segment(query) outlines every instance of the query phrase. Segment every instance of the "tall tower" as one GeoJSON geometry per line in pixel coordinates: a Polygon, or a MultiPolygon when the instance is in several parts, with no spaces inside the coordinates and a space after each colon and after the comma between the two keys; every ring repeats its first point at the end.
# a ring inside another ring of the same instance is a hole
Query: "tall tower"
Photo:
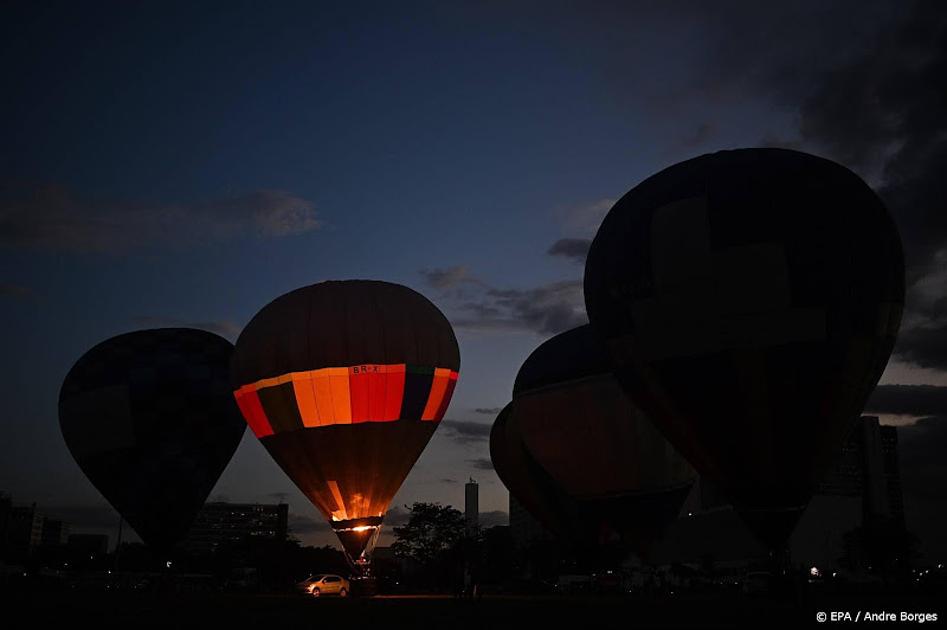
{"type": "Polygon", "coordinates": [[[468,536],[472,536],[476,535],[479,529],[479,498],[478,494],[479,488],[478,483],[471,477],[465,485],[465,504],[466,532],[468,536]]]}

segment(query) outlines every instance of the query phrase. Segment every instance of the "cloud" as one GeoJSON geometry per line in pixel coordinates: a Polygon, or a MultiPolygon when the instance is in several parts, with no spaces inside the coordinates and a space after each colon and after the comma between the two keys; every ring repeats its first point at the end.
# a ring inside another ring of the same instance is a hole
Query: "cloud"
{"type": "Polygon", "coordinates": [[[474,469],[481,470],[494,470],[493,464],[491,459],[487,458],[476,458],[472,459],[466,459],[467,463],[471,465],[474,469]]]}
{"type": "Polygon", "coordinates": [[[532,332],[546,335],[558,333],[587,323],[582,284],[581,280],[556,281],[528,289],[496,288],[473,275],[463,265],[445,269],[425,270],[419,271],[428,285],[454,301],[451,320],[455,328],[477,331],[532,332]]]}
{"type": "Polygon", "coordinates": [[[947,187],[943,174],[947,169],[947,119],[942,115],[947,109],[947,92],[933,87],[947,84],[947,13],[940,2],[905,3],[905,13],[894,24],[871,40],[861,53],[824,72],[800,108],[800,132],[803,139],[826,149],[828,153],[849,165],[867,171],[878,170],[882,183],[879,192],[897,219],[906,245],[906,258],[914,277],[926,270],[936,252],[947,246],[947,213],[944,209],[947,187]]]}
{"type": "MultiPolygon", "coordinates": [[[[692,66],[691,80],[684,89],[670,89],[666,117],[681,103],[704,102],[713,107],[763,99],[769,119],[787,121],[790,129],[763,134],[762,144],[785,146],[824,155],[854,169],[876,189],[896,220],[904,244],[908,290],[902,334],[895,353],[901,361],[947,371],[947,324],[942,301],[947,285],[947,177],[947,116],[947,91],[938,88],[947,84],[947,12],[937,0],[890,3],[841,0],[830,3],[787,3],[783,5],[719,2],[709,8],[697,7],[688,17],[701,35],[700,61],[692,66]]],[[[680,20],[682,11],[672,6],[666,10],[680,20]]]]}
{"type": "Polygon", "coordinates": [[[247,236],[274,238],[304,233],[321,227],[313,202],[283,191],[262,190],[243,195],[202,202],[170,204],[85,198],[61,186],[6,186],[0,192],[0,244],[72,252],[122,252],[159,243],[189,244],[247,236]]]}
{"type": "Polygon", "coordinates": [[[475,408],[474,412],[478,414],[493,416],[499,414],[503,407],[493,407],[491,408],[475,408]]]}
{"type": "Polygon", "coordinates": [[[451,420],[443,420],[440,424],[445,434],[456,442],[463,444],[469,444],[488,440],[490,435],[491,425],[484,423],[471,421],[451,420]]]}
{"type": "Polygon", "coordinates": [[[854,169],[874,184],[896,218],[905,241],[909,266],[916,270],[924,267],[947,240],[947,213],[942,210],[947,184],[941,176],[947,163],[947,93],[934,87],[947,83],[947,12],[938,0],[924,0],[896,3],[868,3],[846,0],[830,3],[747,4],[736,2],[715,3],[712,9],[700,7],[690,16],[702,33],[701,63],[695,63],[687,93],[674,93],[682,103],[701,98],[718,102],[745,101],[756,96],[792,117],[797,138],[763,137],[766,144],[785,144],[831,157],[854,169]]]}
{"type": "Polygon", "coordinates": [[[419,272],[427,285],[435,289],[442,291],[453,289],[465,284],[480,284],[480,280],[474,277],[467,266],[459,265],[445,268],[423,269],[419,272]]]}
{"type": "Polygon", "coordinates": [[[913,278],[913,282],[908,288],[906,296],[906,311],[903,318],[902,327],[894,351],[895,356],[901,361],[923,368],[943,371],[947,371],[947,249],[939,249],[928,264],[909,272],[909,278],[913,278]]]}
{"type": "Polygon", "coordinates": [[[482,294],[480,302],[467,302],[460,309],[460,314],[454,322],[457,327],[463,329],[485,331],[533,332],[545,335],[555,334],[587,323],[581,281],[559,281],[527,289],[490,289],[482,294]]]}
{"type": "Polygon", "coordinates": [[[586,258],[591,245],[591,239],[573,238],[563,238],[554,242],[547,251],[547,254],[554,256],[559,256],[570,259],[578,263],[584,262],[586,258]]]}
{"type": "Polygon", "coordinates": [[[947,416],[947,387],[928,385],[878,385],[866,405],[866,411],[875,413],[913,416],[917,417],[942,415],[947,416]]]}
{"type": "Polygon", "coordinates": [[[208,321],[193,321],[167,317],[139,316],[132,318],[134,325],[150,328],[191,328],[200,329],[215,333],[232,341],[236,340],[242,330],[242,327],[228,320],[208,321]]]}
{"type": "Polygon", "coordinates": [[[801,96],[811,92],[814,78],[829,68],[836,67],[864,53],[874,37],[895,22],[907,3],[864,2],[860,0],[839,0],[829,3],[814,1],[748,4],[744,2],[723,0],[715,3],[668,3],[662,8],[677,25],[683,24],[698,45],[693,49],[697,54],[681,86],[675,85],[663,90],[653,101],[667,115],[679,115],[679,107],[689,105],[699,98],[704,110],[713,105],[746,101],[755,91],[782,106],[795,106],[801,96]]]}
{"type": "Polygon", "coordinates": [[[562,218],[563,227],[569,233],[574,234],[581,238],[591,238],[597,231],[603,219],[616,202],[615,198],[606,197],[589,202],[565,208],[562,218]]]}
{"type": "Polygon", "coordinates": [[[905,253],[912,282],[929,273],[934,256],[947,245],[947,214],[943,207],[947,185],[942,175],[947,167],[947,121],[942,114],[947,108],[947,94],[933,87],[947,83],[947,15],[941,3],[934,1],[902,3],[898,14],[889,20],[889,25],[866,39],[857,53],[821,73],[799,110],[800,136],[810,143],[824,148],[830,155],[868,174],[878,171],[879,193],[897,219],[905,244],[905,253]]]}
{"type": "Polygon", "coordinates": [[[512,323],[515,328],[546,334],[555,334],[587,323],[582,280],[554,282],[527,289],[491,289],[486,292],[486,305],[506,317],[497,318],[485,317],[479,321],[473,320],[467,321],[468,326],[484,325],[488,327],[493,323],[504,327],[512,323]]]}
{"type": "Polygon", "coordinates": [[[900,360],[911,363],[920,367],[941,370],[947,370],[947,318],[935,325],[910,329],[901,332],[894,352],[900,360]]]}

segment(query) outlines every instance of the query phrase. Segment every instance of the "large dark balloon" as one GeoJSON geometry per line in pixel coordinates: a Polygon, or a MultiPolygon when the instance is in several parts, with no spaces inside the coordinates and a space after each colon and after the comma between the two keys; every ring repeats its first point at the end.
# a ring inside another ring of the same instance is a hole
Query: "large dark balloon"
{"type": "Polygon", "coordinates": [[[513,415],[527,452],[569,497],[578,502],[583,522],[601,532],[610,531],[620,535],[626,545],[643,552],[676,517],[696,476],[691,467],[654,426],[645,414],[629,400],[614,377],[607,352],[590,327],[586,325],[555,336],[538,347],[523,364],[515,381],[513,415]]]}
{"type": "Polygon", "coordinates": [[[233,347],[226,339],[204,331],[188,329],[157,329],[123,334],[98,344],[79,359],[67,375],[60,391],[59,410],[61,429],[68,447],[86,476],[149,546],[163,552],[183,539],[240,442],[246,428],[231,394],[228,371],[233,347]]]}
{"type": "Polygon", "coordinates": [[[705,155],[673,166],[645,180],[619,200],[606,217],[590,248],[585,275],[585,296],[590,322],[607,342],[623,387],[699,471],[719,485],[745,514],[763,541],[776,546],[784,541],[817,482],[840,450],[846,429],[859,414],[887,363],[899,326],[904,299],[904,267],[898,230],[880,200],[860,178],[836,163],[799,152],[776,149],[747,149],[705,155]]]}
{"type": "Polygon", "coordinates": [[[491,429],[489,444],[491,460],[495,471],[503,484],[524,508],[550,532],[565,540],[575,538],[575,524],[578,507],[543,469],[529,455],[513,417],[514,403],[509,403],[498,415],[491,429]]]}
{"type": "Polygon", "coordinates": [[[446,412],[458,376],[459,350],[452,328],[442,313],[425,296],[403,286],[378,281],[321,282],[280,296],[257,313],[240,336],[232,362],[232,382],[240,408],[253,431],[280,466],[329,521],[353,561],[368,561],[389,504],[446,412]]]}

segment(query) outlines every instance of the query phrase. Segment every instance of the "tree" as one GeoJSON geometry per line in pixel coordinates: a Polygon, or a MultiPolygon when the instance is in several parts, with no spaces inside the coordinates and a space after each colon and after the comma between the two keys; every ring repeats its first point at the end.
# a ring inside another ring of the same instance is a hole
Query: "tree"
{"type": "Polygon", "coordinates": [[[465,530],[464,514],[452,507],[433,503],[416,502],[409,507],[410,515],[405,526],[393,528],[396,540],[392,547],[396,556],[403,560],[416,564],[422,582],[444,586],[456,580],[458,569],[462,570],[463,560],[462,546],[465,530]]]}

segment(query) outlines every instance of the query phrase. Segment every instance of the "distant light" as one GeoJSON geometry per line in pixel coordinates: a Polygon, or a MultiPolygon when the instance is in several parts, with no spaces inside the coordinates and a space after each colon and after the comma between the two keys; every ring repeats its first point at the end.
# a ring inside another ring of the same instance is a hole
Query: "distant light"
{"type": "Polygon", "coordinates": [[[692,512],[688,512],[688,517],[692,517],[693,515],[693,513],[692,512]]]}
{"type": "Polygon", "coordinates": [[[809,572],[811,577],[820,577],[821,573],[818,567],[812,566],[814,567],[811,567],[809,572]]]}
{"type": "Polygon", "coordinates": [[[166,564],[166,568],[171,568],[172,564],[172,561],[167,561],[166,564]]]}
{"type": "Polygon", "coordinates": [[[837,576],[837,572],[833,572],[832,575],[833,578],[837,576]]]}

